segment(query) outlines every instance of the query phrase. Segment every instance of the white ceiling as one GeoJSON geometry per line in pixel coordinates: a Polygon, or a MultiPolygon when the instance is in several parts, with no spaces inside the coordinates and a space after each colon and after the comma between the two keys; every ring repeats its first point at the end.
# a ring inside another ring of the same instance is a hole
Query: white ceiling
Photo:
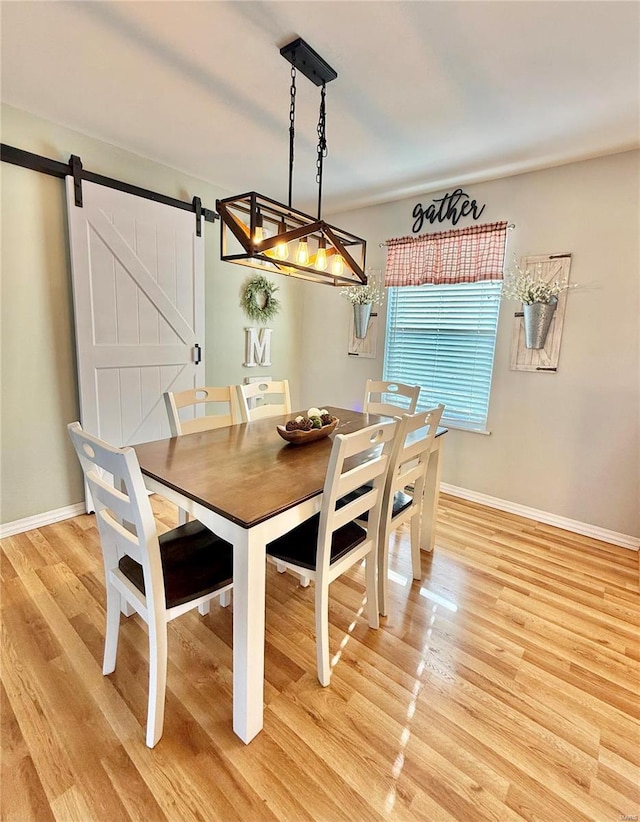
{"type": "MultiPolygon", "coordinates": [[[[630,149],[639,146],[639,2],[530,2],[386,1],[174,2],[3,2],[1,6],[2,98],[6,103],[222,186],[232,194],[252,190],[286,201],[288,165],[289,66],[278,49],[300,35],[339,73],[327,87],[327,133],[329,154],[325,162],[324,205],[327,211],[384,201],[630,149]]],[[[298,73],[294,205],[307,210],[315,208],[315,153],[319,90],[298,73]]]]}

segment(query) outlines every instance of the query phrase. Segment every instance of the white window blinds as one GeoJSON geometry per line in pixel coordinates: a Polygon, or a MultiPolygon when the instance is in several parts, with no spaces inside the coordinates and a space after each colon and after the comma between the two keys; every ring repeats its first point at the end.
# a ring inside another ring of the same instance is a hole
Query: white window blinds
{"type": "Polygon", "coordinates": [[[384,379],[420,385],[421,391],[418,410],[426,409],[438,403],[445,404],[443,423],[462,428],[482,431],[486,428],[502,281],[483,281],[472,283],[392,287],[388,289],[387,335],[385,344],[384,379]]]}

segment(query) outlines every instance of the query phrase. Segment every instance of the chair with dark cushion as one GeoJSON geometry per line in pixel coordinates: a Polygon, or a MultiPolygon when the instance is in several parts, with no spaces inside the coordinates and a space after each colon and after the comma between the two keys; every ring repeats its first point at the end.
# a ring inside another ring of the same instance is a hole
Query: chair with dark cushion
{"type": "Polygon", "coordinates": [[[281,380],[277,381],[266,379],[262,381],[237,385],[238,402],[243,422],[249,422],[270,417],[291,414],[291,404],[288,380],[281,380]],[[252,408],[250,404],[251,400],[255,401],[252,408]]]}
{"type": "Polygon", "coordinates": [[[321,512],[267,545],[267,554],[288,569],[315,581],[315,614],[318,679],[323,686],[329,685],[331,674],[329,655],[329,584],[354,565],[365,560],[365,571],[368,619],[370,627],[377,628],[379,624],[376,583],[378,534],[384,487],[396,422],[388,421],[348,434],[335,436],[324,485],[321,512]],[[346,495],[366,485],[368,490],[347,503],[339,504],[346,495]],[[359,526],[355,520],[368,514],[368,522],[359,526]]]}
{"type": "MultiPolygon", "coordinates": [[[[391,455],[389,469],[386,478],[379,529],[378,562],[378,599],[380,614],[387,615],[388,603],[388,578],[389,544],[391,534],[404,523],[409,522],[412,559],[412,572],[415,579],[421,579],[420,529],[423,504],[425,479],[434,440],[444,407],[440,406],[414,414],[404,414],[399,421],[391,455]]],[[[337,505],[344,505],[368,491],[367,486],[356,489],[339,501],[337,505]]],[[[364,526],[368,517],[365,513],[358,522],[364,526]]]]}
{"type": "Polygon", "coordinates": [[[165,392],[164,396],[171,430],[171,435],[174,436],[208,430],[240,423],[241,421],[236,404],[236,392],[234,386],[209,387],[205,386],[177,392],[165,392]],[[201,413],[205,410],[213,409],[216,413],[201,413]],[[181,418],[180,409],[187,409],[181,418]],[[187,413],[195,414],[190,418],[185,417],[187,413]]]}
{"type": "Polygon", "coordinates": [[[159,536],[135,451],[132,447],[117,448],[83,431],[79,423],[69,424],[68,429],[92,496],[101,543],[105,572],[107,616],[103,669],[105,676],[115,670],[119,630],[121,601],[128,603],[149,626],[149,685],[146,741],[147,747],[154,747],[162,736],[167,672],[167,623],[191,609],[208,606],[209,600],[232,588],[233,568],[233,550],[231,544],[218,537],[198,521],[192,521],[159,536]]]}
{"type": "MultiPolygon", "coordinates": [[[[201,387],[175,392],[165,392],[164,396],[172,437],[239,424],[241,420],[237,405],[236,386],[229,385],[220,387],[201,387]],[[205,410],[212,411],[215,413],[204,413],[205,410]]],[[[188,512],[178,508],[178,521],[181,525],[189,520],[188,512]]],[[[222,605],[228,605],[231,595],[225,594],[221,599],[222,605]]],[[[206,609],[200,609],[204,613],[206,609]]]]}
{"type": "Polygon", "coordinates": [[[403,415],[395,439],[385,486],[380,526],[378,561],[378,590],[380,614],[387,615],[387,603],[389,542],[391,534],[404,523],[409,522],[412,560],[412,571],[414,579],[421,579],[421,560],[420,535],[425,479],[434,440],[444,407],[440,405],[434,408],[416,413],[403,415]]]}
{"type": "Polygon", "coordinates": [[[416,409],[421,389],[419,385],[410,385],[397,382],[374,380],[369,379],[366,384],[363,408],[363,412],[395,417],[405,413],[413,414],[416,409]]]}

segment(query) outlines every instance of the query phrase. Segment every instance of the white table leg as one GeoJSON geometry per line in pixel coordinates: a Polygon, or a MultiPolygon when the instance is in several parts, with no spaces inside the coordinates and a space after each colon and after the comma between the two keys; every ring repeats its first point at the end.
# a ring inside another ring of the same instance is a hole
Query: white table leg
{"type": "Polygon", "coordinates": [[[260,529],[239,530],[234,543],[233,602],[233,726],[235,733],[247,744],[263,728],[264,671],[266,553],[264,538],[257,533],[260,529]]]}
{"type": "Polygon", "coordinates": [[[145,484],[149,490],[164,497],[189,513],[234,546],[233,623],[233,730],[245,743],[249,743],[263,728],[264,684],[266,549],[266,544],[320,511],[322,495],[317,496],[249,530],[244,529],[204,507],[159,481],[145,475],[145,484]]]}
{"type": "Polygon", "coordinates": [[[435,541],[436,519],[439,497],[440,482],[442,462],[442,447],[445,434],[435,439],[433,449],[430,455],[424,486],[423,503],[421,527],[421,539],[420,543],[422,549],[430,552],[434,549],[435,541]]]}

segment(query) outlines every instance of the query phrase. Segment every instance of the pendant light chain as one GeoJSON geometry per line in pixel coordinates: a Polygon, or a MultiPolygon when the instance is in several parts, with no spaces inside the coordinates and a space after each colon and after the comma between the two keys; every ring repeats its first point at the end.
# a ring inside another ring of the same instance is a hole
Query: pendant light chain
{"type": "Polygon", "coordinates": [[[293,179],[294,157],[295,127],[295,109],[296,87],[296,68],[292,65],[291,72],[290,101],[290,108],[289,117],[290,121],[289,132],[290,139],[289,154],[289,180],[288,203],[290,209],[292,206],[292,189],[293,179]]]}
{"type": "Polygon", "coordinates": [[[290,64],[288,205],[285,196],[280,202],[253,191],[215,201],[221,223],[220,260],[260,270],[261,274],[278,273],[332,286],[366,283],[365,265],[366,241],[350,232],[324,222],[322,208],[324,161],[328,154],[326,130],[326,85],[337,78],[337,72],[300,37],[280,49],[280,53],[290,64]],[[297,78],[300,74],[314,85],[314,92],[320,91],[319,114],[317,118],[316,182],[318,187],[317,217],[293,207],[293,183],[295,156],[297,78]]]}
{"type": "Polygon", "coordinates": [[[318,184],[318,210],[317,215],[319,221],[321,218],[322,183],[323,169],[323,160],[327,155],[326,130],[326,106],[325,102],[326,92],[326,85],[324,81],[322,84],[321,97],[318,126],[317,125],[318,140],[317,159],[316,164],[317,168],[316,181],[318,184]]]}

